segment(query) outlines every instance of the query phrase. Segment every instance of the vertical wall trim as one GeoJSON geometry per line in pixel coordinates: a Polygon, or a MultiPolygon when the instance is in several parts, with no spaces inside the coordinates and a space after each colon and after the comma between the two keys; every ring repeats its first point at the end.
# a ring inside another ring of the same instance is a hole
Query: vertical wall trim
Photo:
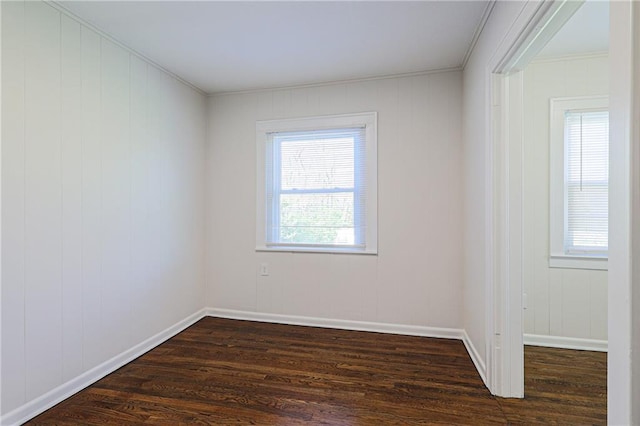
{"type": "MultiPolygon", "coordinates": [[[[27,270],[26,265],[26,239],[27,231],[26,218],[27,204],[25,195],[23,198],[23,282],[22,290],[23,294],[22,301],[23,299],[23,354],[25,354],[25,358],[24,362],[25,370],[23,388],[23,401],[27,401],[27,386],[26,363],[27,340],[26,325],[26,314],[27,310],[26,295],[27,270]]],[[[26,174],[27,166],[26,143],[26,139],[27,117],[25,112],[26,108],[27,91],[26,64],[25,56],[23,56],[22,71],[23,69],[23,103],[24,107],[23,114],[23,142],[25,142],[25,149],[23,157],[23,187],[26,194],[27,183],[27,178],[26,174]]],[[[22,51],[26,52],[26,27],[27,23],[26,10],[26,0],[22,0],[23,15],[22,36],[22,51]]]]}
{"type": "MultiPolygon", "coordinates": [[[[84,126],[80,128],[80,138],[79,142],[80,152],[80,171],[79,175],[80,183],[80,269],[80,298],[83,309],[86,303],[85,298],[86,289],[85,288],[85,253],[84,249],[85,235],[85,216],[83,213],[85,210],[84,188],[85,180],[85,176],[82,163],[85,157],[85,141],[84,126]]],[[[81,23],[79,32],[80,42],[79,60],[80,64],[80,102],[82,107],[84,90],[84,71],[83,50],[84,38],[81,23]]],[[[82,365],[83,369],[86,361],[85,354],[85,330],[86,326],[84,322],[84,312],[81,310],[81,318],[83,319],[81,327],[82,343],[80,346],[82,365]]]]}
{"type": "Polygon", "coordinates": [[[99,241],[100,267],[99,298],[100,324],[101,330],[104,323],[104,296],[103,289],[105,284],[104,273],[104,186],[104,157],[102,123],[104,111],[103,104],[103,84],[103,68],[104,64],[103,53],[104,38],[99,37],[99,87],[98,114],[97,118],[100,136],[96,138],[97,140],[100,162],[100,226],[99,241]]]}
{"type": "Polygon", "coordinates": [[[638,257],[640,253],[640,128],[640,11],[638,4],[634,2],[632,15],[633,29],[633,50],[630,54],[633,58],[633,74],[634,78],[631,83],[633,96],[632,104],[633,108],[631,120],[633,124],[631,146],[632,144],[631,168],[632,172],[630,178],[634,187],[632,193],[632,207],[630,212],[633,241],[630,256],[632,260],[631,302],[632,322],[631,342],[632,352],[632,377],[631,400],[637,402],[632,405],[631,419],[632,423],[640,423],[640,404],[636,403],[640,400],[640,261],[638,257]]]}
{"type": "MultiPolygon", "coordinates": [[[[2,102],[0,102],[0,218],[2,211],[2,135],[2,102]]],[[[2,255],[2,244],[0,244],[0,308],[2,305],[2,261],[1,263],[2,255]]],[[[0,315],[0,378],[2,375],[2,340],[1,336],[2,324],[2,315],[0,315]]],[[[2,98],[2,55],[0,51],[0,101],[2,98]]],[[[2,32],[2,6],[0,3],[0,39],[2,32]]],[[[2,413],[2,385],[0,382],[0,413],[2,413]]],[[[0,220],[0,243],[2,240],[2,220],[0,220]]]]}
{"type": "Polygon", "coordinates": [[[508,109],[509,79],[501,74],[515,70],[516,60],[523,57],[522,52],[527,50],[525,42],[540,31],[548,16],[547,12],[554,4],[530,1],[523,4],[521,10],[485,65],[485,79],[486,95],[484,104],[486,109],[485,124],[486,133],[485,184],[487,190],[485,207],[487,215],[485,224],[486,246],[485,266],[486,270],[485,285],[486,292],[485,307],[486,322],[485,327],[489,388],[493,394],[505,397],[523,397],[524,373],[522,362],[523,353],[521,320],[511,321],[514,315],[522,315],[522,281],[518,275],[512,283],[512,275],[517,273],[511,262],[520,262],[521,232],[514,228],[510,214],[511,204],[519,203],[518,197],[511,197],[509,166],[510,127],[508,109]],[[512,254],[512,244],[519,244],[518,250],[512,254]]]}
{"type": "MultiPolygon", "coordinates": [[[[60,182],[60,223],[61,237],[59,242],[60,266],[60,321],[61,325],[60,330],[60,339],[61,343],[60,348],[60,358],[63,359],[64,351],[65,334],[64,329],[64,311],[65,313],[64,292],[65,283],[64,276],[64,242],[65,238],[64,229],[64,181],[63,177],[64,171],[63,164],[63,136],[64,130],[62,126],[62,110],[63,96],[61,95],[58,101],[58,106],[61,126],[58,141],[60,148],[58,160],[60,164],[59,176],[60,182]]],[[[63,70],[63,36],[63,18],[62,13],[58,12],[59,28],[59,32],[58,36],[60,43],[59,79],[58,84],[62,93],[63,70]]],[[[64,377],[64,362],[60,362],[60,377],[64,377]]]]}
{"type": "Polygon", "coordinates": [[[609,216],[609,335],[607,419],[609,424],[638,424],[640,417],[638,406],[640,377],[640,354],[635,352],[640,338],[633,322],[638,299],[634,286],[638,284],[638,256],[634,252],[640,241],[640,234],[636,220],[640,209],[639,183],[637,179],[637,171],[640,166],[637,152],[639,126],[636,119],[639,113],[637,63],[640,59],[640,47],[636,42],[639,36],[638,19],[640,11],[636,2],[630,1],[610,2],[610,74],[616,77],[611,79],[610,108],[610,171],[609,216]]]}

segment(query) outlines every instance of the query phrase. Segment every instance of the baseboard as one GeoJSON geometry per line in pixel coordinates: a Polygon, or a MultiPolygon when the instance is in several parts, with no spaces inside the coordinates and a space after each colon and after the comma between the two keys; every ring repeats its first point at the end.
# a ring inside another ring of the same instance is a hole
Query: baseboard
{"type": "Polygon", "coordinates": [[[214,308],[208,308],[207,315],[214,317],[284,324],[349,330],[374,332],[416,336],[455,339],[462,340],[463,331],[459,329],[383,323],[322,318],[302,316],[264,313],[214,308]]]}
{"type": "Polygon", "coordinates": [[[121,353],[99,365],[39,397],[34,399],[6,414],[0,420],[0,425],[14,425],[21,424],[50,408],[109,374],[152,349],[182,331],[202,318],[206,315],[206,309],[202,309],[126,351],[121,353]]]}
{"type": "Polygon", "coordinates": [[[524,345],[559,348],[594,351],[603,352],[608,352],[608,341],[604,340],[599,340],[579,338],[564,337],[544,335],[524,334],[524,345]]]}
{"type": "Polygon", "coordinates": [[[181,321],[149,338],[143,342],[99,365],[37,398],[32,400],[8,413],[0,418],[0,425],[15,425],[23,423],[43,412],[123,366],[179,333],[205,316],[233,319],[285,324],[394,334],[462,340],[476,368],[485,384],[486,367],[479,354],[464,330],[458,329],[359,321],[332,319],[290,315],[285,315],[213,308],[204,308],[181,321]]]}
{"type": "Polygon", "coordinates": [[[383,323],[333,319],[264,313],[214,308],[210,308],[206,310],[208,316],[231,319],[285,324],[349,330],[374,332],[427,337],[454,339],[462,341],[468,353],[483,382],[487,388],[486,371],[486,365],[465,330],[458,329],[383,323]]]}
{"type": "Polygon", "coordinates": [[[480,355],[477,349],[468,335],[466,331],[463,330],[463,336],[462,340],[468,353],[480,376],[483,382],[488,389],[489,387],[487,382],[486,373],[486,365],[484,361],[480,355]]]}

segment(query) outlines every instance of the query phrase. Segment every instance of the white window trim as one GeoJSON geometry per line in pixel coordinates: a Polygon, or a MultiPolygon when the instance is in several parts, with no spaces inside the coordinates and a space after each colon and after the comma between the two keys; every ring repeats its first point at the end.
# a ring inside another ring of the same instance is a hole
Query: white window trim
{"type": "Polygon", "coordinates": [[[608,270],[608,258],[604,257],[587,257],[564,255],[556,256],[551,254],[549,261],[549,267],[552,268],[577,269],[596,270],[608,270]]]}
{"type": "Polygon", "coordinates": [[[608,109],[609,104],[608,96],[585,96],[583,97],[559,97],[550,99],[550,182],[549,186],[550,194],[550,248],[549,267],[556,268],[608,270],[608,256],[591,256],[569,255],[564,253],[564,202],[565,198],[564,187],[565,166],[564,161],[565,150],[564,131],[564,115],[567,110],[594,110],[608,109]]]}
{"type": "Polygon", "coordinates": [[[259,121],[256,122],[256,183],[256,251],[285,252],[351,254],[360,254],[377,255],[377,244],[377,112],[371,112],[360,113],[259,121]],[[271,246],[266,244],[266,168],[265,161],[268,133],[355,127],[364,126],[366,135],[365,160],[366,177],[364,177],[367,194],[365,205],[367,225],[365,239],[366,247],[317,246],[291,246],[283,245],[271,246]]]}

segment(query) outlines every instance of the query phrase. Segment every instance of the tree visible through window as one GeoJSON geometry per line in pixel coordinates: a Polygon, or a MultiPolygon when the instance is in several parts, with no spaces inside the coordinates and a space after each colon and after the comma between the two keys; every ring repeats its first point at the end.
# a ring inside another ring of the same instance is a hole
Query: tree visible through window
{"type": "Polygon", "coordinates": [[[270,241],[276,244],[339,245],[360,245],[362,240],[361,231],[363,219],[361,215],[364,193],[357,188],[362,186],[361,177],[357,175],[357,171],[362,169],[360,152],[362,151],[364,128],[352,128],[301,132],[283,132],[270,135],[273,159],[271,169],[271,185],[268,184],[267,201],[271,206],[273,218],[271,222],[270,241]]]}

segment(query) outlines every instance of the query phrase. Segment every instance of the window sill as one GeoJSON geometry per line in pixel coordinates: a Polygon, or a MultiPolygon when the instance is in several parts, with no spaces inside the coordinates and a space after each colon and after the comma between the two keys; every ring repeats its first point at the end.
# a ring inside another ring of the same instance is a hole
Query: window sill
{"type": "Polygon", "coordinates": [[[273,247],[268,247],[262,246],[255,249],[258,252],[273,252],[296,253],[312,253],[345,254],[368,255],[377,255],[377,251],[369,251],[360,249],[331,247],[332,248],[304,247],[287,246],[273,247]]]}
{"type": "Polygon", "coordinates": [[[608,258],[606,257],[573,256],[567,255],[551,255],[549,261],[549,268],[556,268],[579,269],[592,270],[608,270],[608,258]]]}

